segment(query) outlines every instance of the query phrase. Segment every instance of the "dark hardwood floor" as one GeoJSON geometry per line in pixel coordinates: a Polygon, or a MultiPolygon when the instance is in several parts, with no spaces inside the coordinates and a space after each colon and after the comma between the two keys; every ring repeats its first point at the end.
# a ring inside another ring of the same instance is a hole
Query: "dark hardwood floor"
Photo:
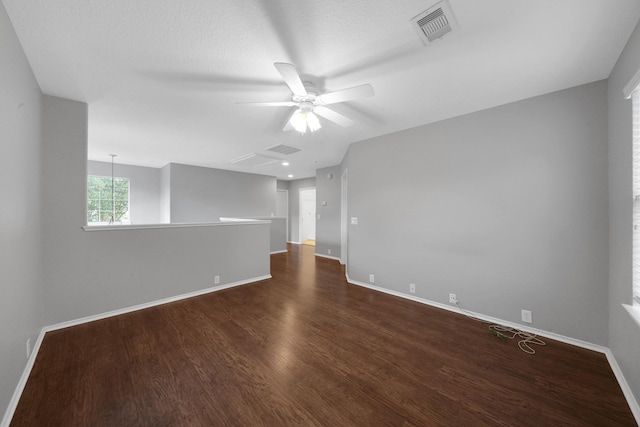
{"type": "Polygon", "coordinates": [[[488,333],[487,326],[463,316],[345,283],[343,268],[335,261],[313,257],[313,246],[291,245],[287,254],[272,255],[272,279],[57,331],[47,334],[10,426],[380,426],[622,426],[637,425],[604,355],[550,340],[532,356],[520,351],[516,342],[504,342],[488,333]]]}

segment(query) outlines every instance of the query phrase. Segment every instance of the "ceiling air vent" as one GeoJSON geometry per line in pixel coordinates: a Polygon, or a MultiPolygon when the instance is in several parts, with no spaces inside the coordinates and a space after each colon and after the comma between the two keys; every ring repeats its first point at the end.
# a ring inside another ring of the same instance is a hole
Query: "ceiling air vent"
{"type": "Polygon", "coordinates": [[[268,165],[279,161],[280,160],[254,153],[251,153],[229,161],[228,160],[227,164],[239,165],[249,167],[255,167],[268,165]]]}
{"type": "Polygon", "coordinates": [[[414,28],[425,45],[441,39],[445,35],[458,28],[458,24],[448,0],[443,0],[411,19],[411,23],[414,28]]]}
{"type": "Polygon", "coordinates": [[[269,151],[281,154],[289,155],[297,152],[301,151],[300,149],[293,147],[281,144],[281,145],[272,146],[272,147],[266,149],[266,151],[269,151]]]}

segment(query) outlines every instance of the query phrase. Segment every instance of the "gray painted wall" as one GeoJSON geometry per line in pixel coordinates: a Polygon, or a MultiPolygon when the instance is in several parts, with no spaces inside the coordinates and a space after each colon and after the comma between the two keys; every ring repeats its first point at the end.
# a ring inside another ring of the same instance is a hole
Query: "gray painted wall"
{"type": "Polygon", "coordinates": [[[289,188],[289,181],[277,180],[276,184],[277,188],[277,190],[288,190],[289,188]]]}
{"type": "Polygon", "coordinates": [[[341,232],[341,166],[318,169],[316,173],[316,213],[321,216],[316,220],[316,254],[340,258],[341,232]],[[326,201],[326,205],[322,204],[326,201]]]}
{"type": "MultiPolygon", "coordinates": [[[[278,253],[286,251],[286,218],[282,217],[252,217],[248,218],[246,217],[241,219],[258,220],[265,220],[270,221],[270,253],[278,253]]],[[[224,222],[232,221],[236,218],[219,218],[224,222]]]]}
{"type": "MultiPolygon", "coordinates": [[[[131,224],[157,224],[162,222],[161,207],[161,170],[156,168],[118,164],[114,164],[114,173],[115,177],[129,178],[130,182],[130,216],[131,224]]],[[[88,175],[104,176],[111,177],[111,163],[94,161],[87,161],[88,175]]]]}
{"type": "Polygon", "coordinates": [[[161,185],[160,183],[161,193],[160,197],[161,211],[160,217],[162,223],[170,223],[171,217],[171,207],[170,188],[171,166],[170,164],[163,166],[160,171],[161,179],[161,185]]]}
{"type": "Polygon", "coordinates": [[[221,275],[221,285],[247,280],[268,275],[270,270],[269,245],[269,223],[259,223],[248,225],[219,225],[204,227],[98,231],[82,231],[86,198],[86,149],[87,109],[85,104],[53,97],[44,96],[43,123],[44,148],[43,155],[45,230],[46,324],[53,324],[212,287],[215,275],[221,275]]]}
{"type": "Polygon", "coordinates": [[[640,329],[620,304],[631,304],[632,300],[632,125],[632,101],[623,98],[623,88],[640,68],[640,28],[636,27],[611,74],[608,83],[609,131],[609,187],[610,249],[608,309],[609,315],[609,345],[636,398],[640,398],[640,329]]]}
{"type": "Polygon", "coordinates": [[[601,81],[353,144],[349,149],[348,172],[348,209],[350,217],[358,217],[358,225],[349,225],[348,274],[352,280],[368,283],[370,273],[375,274],[375,285],[408,294],[410,283],[416,283],[416,296],[448,305],[448,293],[456,293],[463,308],[520,324],[522,308],[533,311],[533,327],[602,345],[607,345],[608,296],[607,82],[601,81]]]}
{"type": "Polygon", "coordinates": [[[41,92],[6,13],[4,6],[0,4],[0,139],[0,200],[0,270],[0,418],[4,413],[27,362],[25,342],[30,338],[33,346],[43,323],[42,270],[42,235],[41,226],[43,215],[40,186],[41,132],[40,124],[41,112],[41,92]]]}
{"type": "Polygon", "coordinates": [[[275,196],[276,188],[276,177],[230,171],[171,163],[170,168],[170,193],[171,223],[206,222],[215,222],[221,217],[269,217],[275,214],[276,202],[275,196]]]}
{"type": "Polygon", "coordinates": [[[289,231],[290,241],[294,243],[301,243],[299,236],[300,232],[299,227],[299,206],[300,202],[299,191],[303,188],[315,188],[315,178],[306,178],[302,179],[289,181],[289,231]]]}

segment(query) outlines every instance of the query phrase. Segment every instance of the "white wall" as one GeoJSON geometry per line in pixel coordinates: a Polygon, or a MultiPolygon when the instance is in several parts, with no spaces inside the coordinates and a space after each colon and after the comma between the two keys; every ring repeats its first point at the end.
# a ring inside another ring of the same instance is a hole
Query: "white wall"
{"type": "MultiPolygon", "coordinates": [[[[127,165],[115,163],[114,168],[114,177],[128,178],[130,185],[130,220],[131,224],[155,224],[162,223],[161,194],[161,169],[148,167],[127,165]]],[[[111,177],[111,163],[106,162],[88,161],[87,163],[88,175],[104,176],[111,177]]]]}
{"type": "Polygon", "coordinates": [[[41,93],[4,8],[0,2],[0,227],[0,419],[9,402],[27,361],[25,342],[30,338],[33,346],[43,322],[42,271],[42,224],[43,214],[40,186],[41,131],[40,126],[41,93]]]}
{"type": "Polygon", "coordinates": [[[300,211],[300,188],[315,188],[315,178],[306,178],[302,179],[289,181],[289,236],[291,242],[296,243],[301,243],[300,236],[299,209],[300,211]]]}
{"type": "Polygon", "coordinates": [[[316,170],[316,213],[320,215],[320,218],[316,220],[316,254],[326,255],[338,258],[340,258],[341,240],[341,226],[340,222],[341,218],[341,166],[336,166],[316,170]],[[326,201],[326,205],[322,204],[326,201]]]}
{"type": "Polygon", "coordinates": [[[349,225],[348,273],[351,279],[367,283],[370,272],[375,274],[375,285],[409,295],[409,283],[416,283],[416,296],[448,305],[448,293],[456,293],[463,308],[520,324],[522,308],[533,311],[533,327],[601,345],[607,345],[608,325],[608,291],[607,86],[605,80],[357,143],[350,146],[348,164],[348,208],[350,217],[358,217],[358,225],[349,225]]]}
{"type": "Polygon", "coordinates": [[[640,68],[640,28],[636,27],[611,74],[608,83],[609,131],[609,185],[610,249],[608,309],[609,315],[609,345],[636,398],[640,398],[640,329],[620,304],[631,304],[632,300],[632,117],[632,101],[623,99],[623,88],[640,68]]]}
{"type": "Polygon", "coordinates": [[[170,168],[170,195],[171,223],[206,222],[218,221],[219,217],[269,217],[275,213],[276,199],[276,177],[230,171],[171,163],[170,168]]]}
{"type": "Polygon", "coordinates": [[[220,275],[222,285],[243,281],[268,275],[270,270],[269,245],[269,223],[176,228],[100,231],[83,231],[86,200],[86,147],[87,109],[84,103],[45,96],[43,108],[43,130],[44,146],[43,157],[45,229],[46,324],[54,324],[212,287],[215,275],[220,275]]]}

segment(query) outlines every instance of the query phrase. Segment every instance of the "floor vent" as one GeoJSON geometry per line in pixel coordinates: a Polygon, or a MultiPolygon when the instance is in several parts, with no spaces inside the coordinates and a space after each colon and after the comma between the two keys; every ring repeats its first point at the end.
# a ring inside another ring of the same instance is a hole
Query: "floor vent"
{"type": "Polygon", "coordinates": [[[442,38],[442,37],[458,28],[458,24],[448,0],[443,0],[411,19],[411,23],[414,28],[425,45],[427,45],[442,38]]]}
{"type": "Polygon", "coordinates": [[[269,151],[281,154],[289,155],[297,152],[301,151],[300,149],[293,147],[280,144],[282,145],[277,145],[269,148],[265,151],[269,151]]]}

